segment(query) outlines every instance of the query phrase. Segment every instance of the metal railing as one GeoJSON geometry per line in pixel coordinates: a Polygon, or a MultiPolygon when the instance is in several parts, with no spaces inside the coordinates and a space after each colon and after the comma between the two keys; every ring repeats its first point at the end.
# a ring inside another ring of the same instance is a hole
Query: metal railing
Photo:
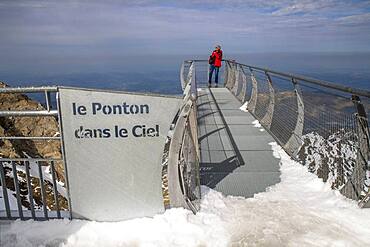
{"type": "Polygon", "coordinates": [[[0,201],[0,219],[23,219],[46,220],[52,218],[70,218],[69,201],[63,151],[63,141],[61,136],[60,115],[58,104],[58,96],[57,87],[44,87],[10,88],[0,88],[0,98],[10,97],[7,102],[9,106],[0,105],[0,124],[7,126],[0,135],[0,146],[3,153],[0,153],[0,184],[2,189],[0,201]],[[43,106],[34,102],[28,105],[29,98],[22,94],[43,95],[45,101],[43,106]],[[45,127],[40,124],[55,123],[53,136],[47,131],[40,130],[45,127]],[[17,100],[26,101],[25,105],[17,105],[17,100]],[[23,126],[30,126],[29,130],[23,126]],[[46,131],[48,135],[42,134],[46,131]],[[24,129],[19,129],[21,125],[24,129]],[[4,153],[6,149],[9,153],[4,153]]]}
{"type": "MultiPolygon", "coordinates": [[[[360,206],[369,206],[370,167],[368,114],[370,110],[370,92],[341,86],[331,83],[300,76],[278,72],[225,60],[223,68],[224,84],[242,104],[247,103],[247,108],[273,136],[291,157],[305,165],[325,181],[330,180],[334,189],[339,189],[346,197],[359,201],[360,206]]],[[[0,205],[0,219],[31,219],[39,220],[70,217],[70,201],[68,193],[68,181],[65,163],[58,99],[58,87],[39,87],[37,88],[0,88],[0,97],[5,94],[32,93],[43,94],[45,101],[44,106],[36,106],[35,109],[9,107],[0,111],[0,123],[5,121],[8,127],[21,119],[37,119],[52,118],[57,124],[57,132],[52,135],[38,135],[15,132],[0,131],[0,146],[7,145],[14,148],[16,152],[5,155],[0,153],[0,182],[2,186],[0,205]],[[36,152],[41,146],[38,142],[48,143],[55,142],[59,151],[56,156],[44,155],[36,152]],[[32,152],[22,147],[33,147],[32,152]]],[[[197,82],[203,82],[206,86],[208,79],[208,65],[205,60],[185,61],[181,69],[180,77],[184,95],[183,104],[176,118],[168,152],[168,190],[170,207],[186,207],[195,212],[199,210],[201,194],[199,172],[199,152],[197,128],[197,82]]]]}
{"type": "Polygon", "coordinates": [[[246,108],[270,133],[292,158],[307,166],[311,172],[315,173],[325,181],[330,181],[333,189],[338,189],[344,196],[358,201],[360,206],[369,206],[370,169],[369,132],[368,117],[370,109],[370,91],[356,89],[328,82],[296,75],[279,72],[268,69],[238,63],[234,61],[224,60],[224,84],[242,104],[247,104],[246,108]]]}
{"type": "Polygon", "coordinates": [[[195,213],[199,210],[201,194],[200,187],[199,164],[199,150],[197,128],[197,112],[196,105],[197,95],[196,74],[194,65],[191,61],[183,62],[180,75],[181,84],[184,91],[184,98],[183,105],[179,112],[170,145],[168,163],[168,186],[170,207],[185,207],[191,209],[195,213]]]}
{"type": "MultiPolygon", "coordinates": [[[[302,76],[279,72],[268,69],[238,63],[234,61],[225,60],[223,68],[224,84],[242,104],[246,104],[248,110],[264,127],[286,151],[292,158],[307,166],[311,172],[315,173],[325,181],[330,181],[332,188],[338,190],[347,197],[358,201],[361,207],[368,207],[370,196],[369,189],[370,185],[369,138],[368,116],[370,109],[370,92],[302,76]]],[[[189,81],[194,80],[193,87],[197,83],[203,86],[207,86],[209,66],[206,60],[191,60],[183,63],[180,76],[185,95],[194,90],[189,85],[189,81]]]]}
{"type": "MultiPolygon", "coordinates": [[[[59,97],[59,87],[32,87],[30,88],[0,88],[0,97],[10,96],[6,100],[8,105],[0,104],[0,219],[22,219],[46,220],[54,218],[72,218],[72,213],[68,185],[68,176],[64,152],[64,144],[62,132],[61,117],[59,97]],[[52,135],[47,131],[42,130],[48,122],[54,122],[56,129],[52,135]],[[28,93],[36,97],[42,95],[44,101],[43,105],[28,99],[28,93]],[[53,146],[55,153],[45,152],[40,152],[49,146],[53,146]],[[3,150],[16,149],[11,153],[4,153],[3,150]],[[24,103],[18,105],[19,101],[24,103]]],[[[199,147],[198,147],[196,106],[197,90],[195,80],[195,72],[193,64],[188,64],[186,75],[182,80],[184,91],[183,105],[179,111],[175,124],[168,152],[168,179],[169,203],[171,207],[186,207],[195,212],[199,210],[200,194],[199,161],[199,147]]]]}

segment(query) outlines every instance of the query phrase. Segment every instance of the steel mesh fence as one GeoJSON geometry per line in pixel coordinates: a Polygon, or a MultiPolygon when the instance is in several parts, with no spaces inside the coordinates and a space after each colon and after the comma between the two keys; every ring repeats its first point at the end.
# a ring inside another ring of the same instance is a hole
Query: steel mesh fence
{"type": "Polygon", "coordinates": [[[363,105],[366,112],[366,116],[369,117],[370,115],[370,98],[361,97],[361,104],[363,105]]]}
{"type": "Polygon", "coordinates": [[[241,68],[245,76],[245,94],[244,101],[248,101],[249,102],[251,98],[252,94],[252,85],[251,72],[248,68],[244,68],[243,65],[241,68]]]}
{"type": "Polygon", "coordinates": [[[267,78],[265,74],[258,71],[257,71],[253,73],[258,85],[257,90],[257,100],[256,107],[254,113],[261,121],[267,112],[268,106],[270,101],[269,88],[267,78]]]}
{"type": "Polygon", "coordinates": [[[182,85],[183,88],[183,90],[188,82],[188,78],[189,80],[188,76],[190,71],[190,67],[192,63],[189,61],[184,61],[181,71],[182,74],[179,76],[181,76],[181,80],[184,80],[181,82],[185,84],[182,85]]]}
{"type": "MultiPolygon", "coordinates": [[[[195,64],[196,78],[196,82],[199,87],[203,87],[208,85],[208,80],[209,66],[207,63],[203,63],[197,62],[195,64]]],[[[214,80],[214,76],[216,75],[213,75],[213,82],[214,80]]]]}
{"type": "Polygon", "coordinates": [[[349,89],[326,82],[321,81],[236,63],[232,61],[227,61],[225,76],[226,86],[242,103],[248,102],[248,109],[274,137],[287,152],[293,158],[305,165],[312,172],[316,174],[325,181],[330,181],[332,188],[340,190],[346,197],[360,201],[360,206],[370,206],[370,167],[369,134],[368,117],[370,113],[370,93],[365,90],[349,89]],[[237,95],[240,89],[240,84],[245,84],[245,90],[244,101],[237,95]],[[239,65],[245,76],[244,82],[238,74],[239,65]]]}
{"type": "Polygon", "coordinates": [[[226,62],[227,73],[227,77],[225,79],[225,87],[231,90],[233,89],[236,81],[237,65],[235,63],[231,62],[226,62]]]}
{"type": "Polygon", "coordinates": [[[275,103],[273,115],[270,130],[280,143],[282,146],[286,145],[294,132],[298,115],[297,97],[295,91],[294,86],[284,79],[272,76],[273,86],[275,90],[275,103]]]}
{"type": "Polygon", "coordinates": [[[350,96],[339,92],[318,86],[312,87],[301,81],[300,85],[302,90],[304,105],[304,127],[302,133],[301,139],[303,143],[298,153],[299,160],[305,165],[307,165],[310,171],[315,173],[325,181],[331,180],[332,187],[336,189],[342,189],[347,182],[352,177],[359,149],[358,132],[356,120],[356,110],[350,96]]]}
{"type": "Polygon", "coordinates": [[[199,164],[195,143],[192,137],[191,129],[189,123],[186,127],[184,134],[182,147],[181,154],[180,168],[183,180],[184,189],[184,193],[188,202],[189,206],[193,208],[194,211],[199,211],[200,207],[201,190],[200,189],[199,164]]]}
{"type": "Polygon", "coordinates": [[[235,95],[239,100],[239,101],[243,102],[245,98],[246,88],[246,75],[245,75],[243,70],[241,66],[238,66],[238,71],[237,75],[238,75],[237,81],[237,85],[238,85],[236,89],[235,95]]]}

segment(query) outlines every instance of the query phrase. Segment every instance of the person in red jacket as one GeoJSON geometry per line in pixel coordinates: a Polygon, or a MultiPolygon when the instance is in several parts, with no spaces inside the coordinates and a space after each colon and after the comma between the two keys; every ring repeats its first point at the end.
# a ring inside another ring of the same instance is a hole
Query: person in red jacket
{"type": "Polygon", "coordinates": [[[221,66],[222,62],[222,52],[221,47],[220,45],[216,45],[215,49],[212,53],[209,59],[210,68],[209,69],[209,80],[208,78],[209,88],[211,85],[213,72],[215,71],[215,86],[218,87],[218,78],[219,70],[221,66]]]}

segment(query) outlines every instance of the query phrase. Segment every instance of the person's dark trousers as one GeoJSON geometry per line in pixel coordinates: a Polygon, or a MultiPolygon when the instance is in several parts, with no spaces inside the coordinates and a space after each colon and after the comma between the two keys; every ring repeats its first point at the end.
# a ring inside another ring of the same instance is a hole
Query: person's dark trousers
{"type": "Polygon", "coordinates": [[[218,84],[218,80],[219,70],[220,67],[217,67],[213,65],[210,65],[209,74],[209,79],[208,83],[211,84],[212,80],[212,76],[214,71],[215,71],[215,83],[218,84]]]}

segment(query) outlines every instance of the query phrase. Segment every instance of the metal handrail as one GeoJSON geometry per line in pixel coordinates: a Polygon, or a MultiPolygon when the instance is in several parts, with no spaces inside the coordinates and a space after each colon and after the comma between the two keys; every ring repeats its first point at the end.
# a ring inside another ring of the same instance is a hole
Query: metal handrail
{"type": "Polygon", "coordinates": [[[62,138],[59,136],[34,136],[30,137],[24,136],[11,136],[13,137],[5,136],[0,136],[0,140],[59,140],[62,138]]]}
{"type": "Polygon", "coordinates": [[[27,161],[32,162],[45,161],[43,162],[59,161],[63,161],[63,159],[61,158],[0,158],[0,162],[13,162],[11,161],[18,162],[25,162],[27,161]]]}
{"type": "Polygon", "coordinates": [[[57,92],[58,88],[57,86],[42,86],[38,87],[8,87],[0,88],[0,93],[39,93],[45,91],[53,92],[57,92]]]}
{"type": "Polygon", "coordinates": [[[50,95],[52,93],[57,93],[58,91],[58,87],[56,86],[41,86],[39,87],[14,87],[16,88],[8,87],[0,88],[0,94],[19,93],[43,93],[45,98],[45,101],[46,109],[38,110],[12,110],[0,111],[0,117],[10,117],[15,116],[22,117],[45,116],[58,116],[58,111],[56,110],[52,110],[50,95]]]}
{"type": "Polygon", "coordinates": [[[19,110],[15,111],[0,111],[0,117],[5,117],[18,116],[22,117],[35,116],[58,116],[58,111],[56,110],[48,110],[50,111],[44,110],[32,110],[34,111],[28,110],[19,110]]]}
{"type": "MultiPolygon", "coordinates": [[[[225,59],[221,61],[223,61],[236,64],[239,65],[244,66],[253,70],[258,70],[264,73],[266,72],[269,73],[295,79],[299,81],[305,81],[305,82],[320,86],[337,90],[348,93],[354,94],[365,97],[370,98],[370,91],[365,89],[354,88],[341,85],[326,81],[295,74],[281,72],[269,69],[270,68],[264,68],[246,64],[241,63],[231,60],[225,59]]],[[[198,62],[209,62],[206,60],[193,60],[191,61],[198,62]]]]}

